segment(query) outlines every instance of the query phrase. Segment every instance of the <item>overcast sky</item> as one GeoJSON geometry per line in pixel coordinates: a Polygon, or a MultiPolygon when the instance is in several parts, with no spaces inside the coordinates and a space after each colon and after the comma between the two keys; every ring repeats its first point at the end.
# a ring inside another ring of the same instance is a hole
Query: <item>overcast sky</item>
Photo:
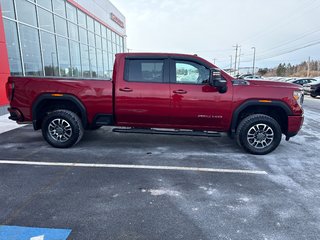
{"type": "Polygon", "coordinates": [[[211,62],[215,61],[219,67],[226,68],[230,66],[230,54],[234,59],[235,51],[233,47],[237,44],[241,45],[241,67],[252,66],[253,47],[256,47],[258,67],[267,67],[276,66],[281,62],[299,63],[309,58],[320,60],[320,0],[187,0],[111,0],[118,9],[126,16],[127,32],[127,47],[132,51],[172,52],[198,54],[211,62]],[[304,46],[315,44],[317,41],[319,44],[286,54],[280,55],[282,53],[291,51],[304,46]]]}

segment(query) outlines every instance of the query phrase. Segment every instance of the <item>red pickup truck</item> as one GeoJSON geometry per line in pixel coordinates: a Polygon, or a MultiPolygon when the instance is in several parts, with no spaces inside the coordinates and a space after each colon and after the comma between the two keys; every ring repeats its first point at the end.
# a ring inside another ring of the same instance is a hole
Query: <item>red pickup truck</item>
{"type": "Polygon", "coordinates": [[[124,132],[206,136],[215,136],[220,132],[227,132],[231,138],[236,138],[238,144],[248,152],[255,154],[266,154],[274,150],[279,144],[284,133],[287,140],[298,133],[303,123],[303,91],[299,86],[287,83],[257,80],[245,80],[235,79],[209,62],[195,55],[152,53],[124,53],[116,55],[112,79],[87,79],[28,77],[10,77],[6,85],[8,98],[10,102],[10,119],[22,123],[32,123],[35,130],[42,129],[43,138],[52,146],[62,148],[70,147],[80,141],[85,129],[96,129],[103,125],[125,127],[113,129],[119,132],[124,132]]]}

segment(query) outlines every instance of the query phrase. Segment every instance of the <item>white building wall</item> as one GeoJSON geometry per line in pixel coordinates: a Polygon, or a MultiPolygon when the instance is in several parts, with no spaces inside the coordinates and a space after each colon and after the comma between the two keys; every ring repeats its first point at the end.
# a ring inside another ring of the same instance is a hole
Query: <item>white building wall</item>
{"type": "Polygon", "coordinates": [[[77,3],[84,8],[89,12],[98,18],[122,35],[126,35],[126,20],[124,16],[110,1],[106,0],[73,0],[77,3]],[[112,13],[124,23],[124,28],[121,27],[115,22],[111,19],[111,13],[112,13]]]}

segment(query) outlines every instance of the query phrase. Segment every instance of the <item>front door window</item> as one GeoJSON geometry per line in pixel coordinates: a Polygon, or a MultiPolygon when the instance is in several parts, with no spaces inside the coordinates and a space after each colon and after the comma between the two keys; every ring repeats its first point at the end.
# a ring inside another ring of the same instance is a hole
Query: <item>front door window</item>
{"type": "Polygon", "coordinates": [[[203,66],[193,62],[177,61],[176,62],[176,83],[187,84],[203,84],[208,83],[209,75],[209,69],[203,66]]]}

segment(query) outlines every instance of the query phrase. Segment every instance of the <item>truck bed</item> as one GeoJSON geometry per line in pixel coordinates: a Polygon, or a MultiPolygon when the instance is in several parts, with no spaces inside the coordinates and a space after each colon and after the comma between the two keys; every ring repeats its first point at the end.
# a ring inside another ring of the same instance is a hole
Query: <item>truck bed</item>
{"type": "Polygon", "coordinates": [[[10,83],[14,82],[14,96],[11,105],[17,105],[24,113],[24,121],[32,121],[32,106],[39,96],[43,94],[68,94],[77,97],[85,107],[87,110],[87,115],[88,123],[91,123],[97,113],[104,114],[113,114],[112,91],[112,81],[110,80],[75,79],[38,77],[10,77],[8,81],[10,83]]]}

